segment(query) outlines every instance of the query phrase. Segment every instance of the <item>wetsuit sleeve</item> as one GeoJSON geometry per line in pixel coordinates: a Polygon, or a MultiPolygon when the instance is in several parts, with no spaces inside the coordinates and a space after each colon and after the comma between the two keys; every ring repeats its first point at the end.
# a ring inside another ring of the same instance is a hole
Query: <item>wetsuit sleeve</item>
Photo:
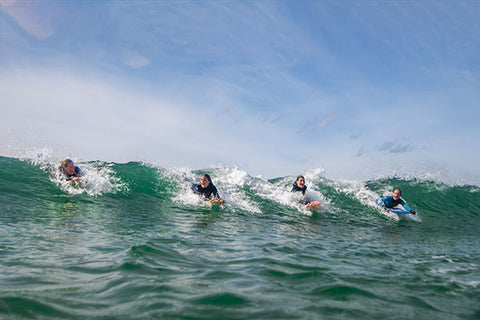
{"type": "Polygon", "coordinates": [[[199,185],[197,184],[192,184],[191,188],[194,193],[199,194],[200,194],[199,190],[198,189],[199,185]]]}
{"type": "Polygon", "coordinates": [[[298,200],[298,203],[305,205],[307,205],[309,202],[305,199],[300,199],[302,200],[298,200]]]}
{"type": "Polygon", "coordinates": [[[217,188],[214,186],[213,188],[212,195],[213,193],[213,198],[216,199],[220,199],[217,188]]]}
{"type": "Polygon", "coordinates": [[[402,198],[400,204],[404,207],[406,211],[412,211],[412,210],[406,203],[402,198]]]}
{"type": "Polygon", "coordinates": [[[381,197],[375,202],[379,205],[385,208],[386,208],[386,197],[384,196],[382,197],[381,197]]]}

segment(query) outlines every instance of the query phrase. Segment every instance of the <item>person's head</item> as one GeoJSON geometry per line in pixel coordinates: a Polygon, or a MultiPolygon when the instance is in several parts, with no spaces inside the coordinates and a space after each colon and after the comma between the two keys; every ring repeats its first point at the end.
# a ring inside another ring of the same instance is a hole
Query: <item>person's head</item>
{"type": "Polygon", "coordinates": [[[295,181],[298,187],[303,188],[305,185],[305,180],[304,176],[299,175],[296,179],[296,181],[295,181]]]}
{"type": "Polygon", "coordinates": [[[70,159],[64,159],[61,163],[61,167],[67,174],[71,175],[75,174],[75,166],[72,160],[70,159]]]}
{"type": "Polygon", "coordinates": [[[200,184],[202,188],[207,188],[210,184],[212,181],[211,182],[211,177],[207,174],[203,174],[200,179],[200,184]]]}
{"type": "Polygon", "coordinates": [[[401,190],[397,188],[395,190],[394,188],[393,194],[392,196],[394,200],[398,200],[401,196],[401,190]]]}

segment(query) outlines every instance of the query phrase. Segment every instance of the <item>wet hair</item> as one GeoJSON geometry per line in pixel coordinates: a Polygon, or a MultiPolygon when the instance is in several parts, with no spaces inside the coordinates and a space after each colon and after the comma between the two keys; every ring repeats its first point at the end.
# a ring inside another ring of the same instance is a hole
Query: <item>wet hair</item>
{"type": "Polygon", "coordinates": [[[296,182],[301,178],[303,178],[305,181],[305,177],[301,175],[297,176],[297,177],[295,181],[296,182]]]}
{"type": "Polygon", "coordinates": [[[201,176],[207,178],[207,179],[211,184],[212,182],[211,178],[209,174],[204,174],[201,176]]]}
{"type": "Polygon", "coordinates": [[[66,167],[69,163],[73,163],[74,162],[70,159],[69,158],[65,159],[61,162],[60,167],[62,169],[66,167]]]}
{"type": "Polygon", "coordinates": [[[399,192],[401,196],[402,192],[401,189],[397,188],[396,187],[393,191],[394,193],[397,189],[399,192]]]}

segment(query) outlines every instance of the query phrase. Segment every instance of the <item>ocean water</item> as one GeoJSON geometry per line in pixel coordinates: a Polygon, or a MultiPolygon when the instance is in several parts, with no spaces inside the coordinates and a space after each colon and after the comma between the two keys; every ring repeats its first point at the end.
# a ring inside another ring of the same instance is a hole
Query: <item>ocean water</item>
{"type": "Polygon", "coordinates": [[[396,177],[366,181],[334,181],[324,178],[322,169],[305,172],[310,198],[324,202],[320,210],[310,211],[298,205],[289,191],[295,177],[282,177],[270,180],[252,176],[237,168],[215,168],[199,171],[160,168],[149,164],[134,162],[121,164],[98,162],[76,163],[85,173],[82,185],[73,187],[62,181],[55,171],[54,162],[0,157],[0,318],[11,319],[480,319],[480,188],[473,185],[453,185],[434,180],[404,179],[396,177]],[[400,187],[407,202],[419,215],[401,218],[375,207],[375,199],[392,191],[393,187],[400,187]],[[192,194],[188,186],[204,172],[210,173],[226,204],[213,206],[205,203],[192,194]]]}

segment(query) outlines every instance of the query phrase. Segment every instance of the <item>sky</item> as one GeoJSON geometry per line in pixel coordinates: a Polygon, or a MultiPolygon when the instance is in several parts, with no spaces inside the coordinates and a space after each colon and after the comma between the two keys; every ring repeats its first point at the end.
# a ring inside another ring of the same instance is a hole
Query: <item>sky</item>
{"type": "Polygon", "coordinates": [[[268,178],[301,174],[309,169],[324,168],[327,176],[342,178],[369,177],[392,174],[412,176],[440,173],[480,184],[480,138],[480,1],[344,1],[230,0],[204,1],[146,1],[0,0],[0,156],[17,156],[26,150],[50,150],[60,159],[67,156],[86,161],[95,160],[122,162],[144,161],[166,168],[176,166],[200,169],[216,166],[235,166],[252,174],[268,178]]]}

